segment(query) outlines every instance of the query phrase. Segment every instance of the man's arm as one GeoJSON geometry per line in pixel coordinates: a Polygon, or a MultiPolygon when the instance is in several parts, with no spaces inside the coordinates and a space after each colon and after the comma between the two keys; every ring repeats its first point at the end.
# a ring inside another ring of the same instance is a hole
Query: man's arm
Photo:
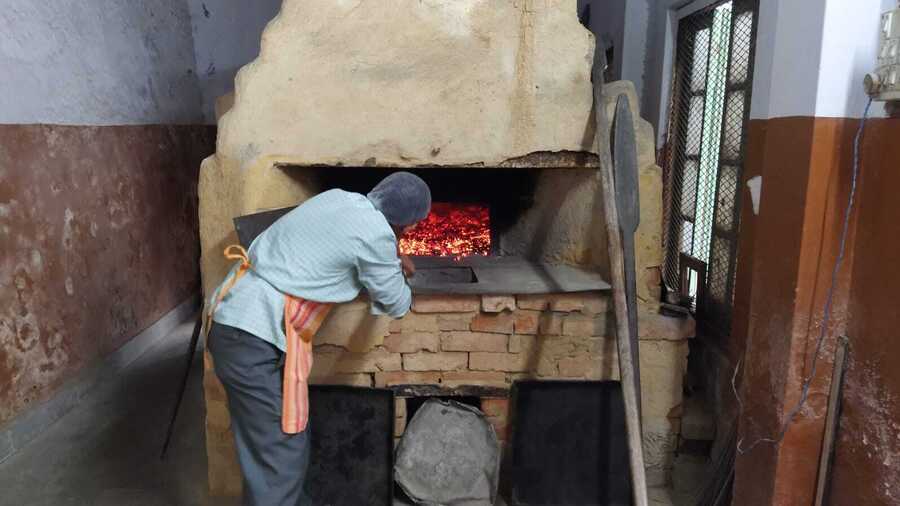
{"type": "Polygon", "coordinates": [[[393,237],[385,236],[373,240],[365,244],[357,260],[357,266],[359,281],[367,290],[372,303],[372,314],[386,314],[395,318],[400,318],[409,311],[412,300],[412,296],[410,288],[406,282],[401,260],[398,255],[397,245],[393,237]]]}

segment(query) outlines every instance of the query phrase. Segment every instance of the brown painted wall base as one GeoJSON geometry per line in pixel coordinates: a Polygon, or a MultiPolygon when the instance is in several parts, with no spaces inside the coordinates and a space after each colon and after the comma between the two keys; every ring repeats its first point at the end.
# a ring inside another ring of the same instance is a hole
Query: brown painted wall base
{"type": "Polygon", "coordinates": [[[196,181],[201,160],[214,150],[215,128],[204,126],[117,126],[101,127],[34,125],[0,125],[0,370],[0,426],[33,403],[47,398],[78,370],[121,346],[199,288],[196,181]]]}
{"type": "Polygon", "coordinates": [[[867,127],[859,195],[857,231],[849,308],[850,319],[847,332],[850,342],[850,362],[846,373],[842,398],[842,412],[832,479],[830,504],[865,506],[900,504],[900,354],[900,312],[896,295],[900,282],[900,199],[898,195],[900,184],[900,119],[872,121],[867,127]]]}
{"type": "MultiPolygon", "coordinates": [[[[858,120],[827,118],[784,118],[751,122],[745,180],[758,174],[764,178],[759,216],[752,214],[749,197],[743,206],[740,250],[735,299],[736,310],[728,355],[735,361],[744,356],[740,390],[745,407],[739,421],[744,447],[759,437],[777,437],[783,420],[798,401],[803,380],[810,374],[815,343],[821,329],[822,313],[837,252],[843,212],[849,194],[853,146],[858,120]]],[[[853,216],[846,259],[839,278],[826,344],[805,408],[799,413],[781,445],[762,444],[737,459],[735,505],[790,504],[811,504],[813,499],[836,336],[857,329],[859,317],[869,320],[884,319],[887,313],[863,315],[857,297],[870,307],[874,299],[890,300],[886,281],[878,290],[854,287],[854,298],[850,298],[851,283],[861,271],[872,278],[888,260],[886,250],[898,253],[896,223],[883,216],[900,217],[900,205],[887,184],[876,186],[873,177],[892,178],[883,174],[898,171],[900,158],[887,139],[898,139],[897,120],[877,120],[869,124],[864,152],[859,206],[853,216]],[[859,226],[863,237],[870,237],[867,244],[855,238],[859,226]],[[857,257],[872,258],[861,265],[857,257]]],[[[875,362],[874,368],[897,393],[899,384],[889,379],[888,364],[875,362]]],[[[851,357],[869,354],[864,341],[854,342],[851,334],[851,357]]],[[[847,415],[842,422],[843,455],[848,456],[847,439],[855,437],[846,431],[847,415]]],[[[882,341],[878,353],[898,353],[897,346],[882,341]]],[[[869,479],[877,483],[886,476],[874,466],[869,479]]],[[[879,406],[897,419],[896,405],[883,403],[879,406]]],[[[861,365],[851,363],[848,387],[853,384],[854,368],[861,365]]],[[[859,405],[873,397],[858,393],[859,405]]],[[[831,502],[835,504],[863,504],[855,500],[831,502]]],[[[891,449],[900,457],[896,438],[891,449]]],[[[884,332],[885,326],[864,328],[884,332]]]]}

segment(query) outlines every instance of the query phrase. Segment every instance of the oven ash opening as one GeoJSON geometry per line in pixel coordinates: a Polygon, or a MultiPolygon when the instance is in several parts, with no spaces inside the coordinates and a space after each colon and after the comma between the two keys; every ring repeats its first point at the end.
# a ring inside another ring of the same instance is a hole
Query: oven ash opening
{"type": "MultiPolygon", "coordinates": [[[[474,260],[486,257],[499,257],[518,254],[517,245],[507,240],[507,234],[533,206],[539,171],[531,169],[487,168],[446,168],[431,167],[407,170],[423,178],[432,190],[432,208],[430,214],[414,228],[398,238],[400,253],[424,260],[429,257],[449,265],[467,258],[474,260]]],[[[366,194],[380,181],[398,169],[376,168],[371,167],[353,168],[305,168],[306,173],[312,175],[320,191],[336,188],[366,194]]]]}
{"type": "Polygon", "coordinates": [[[428,217],[402,236],[399,241],[400,252],[405,255],[422,256],[451,257],[458,259],[470,256],[489,256],[492,252],[491,222],[489,206],[483,204],[446,202],[435,202],[428,217]]]}

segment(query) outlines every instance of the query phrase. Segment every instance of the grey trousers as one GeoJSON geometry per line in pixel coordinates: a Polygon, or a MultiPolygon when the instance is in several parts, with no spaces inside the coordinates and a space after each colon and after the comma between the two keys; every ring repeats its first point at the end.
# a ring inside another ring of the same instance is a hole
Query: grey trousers
{"type": "Polygon", "coordinates": [[[208,340],[208,347],[214,359],[215,371],[225,387],[239,462],[243,473],[244,506],[309,506],[311,502],[303,487],[309,463],[309,430],[293,435],[282,433],[281,426],[283,352],[267,342],[249,333],[233,327],[213,323],[208,340]]]}

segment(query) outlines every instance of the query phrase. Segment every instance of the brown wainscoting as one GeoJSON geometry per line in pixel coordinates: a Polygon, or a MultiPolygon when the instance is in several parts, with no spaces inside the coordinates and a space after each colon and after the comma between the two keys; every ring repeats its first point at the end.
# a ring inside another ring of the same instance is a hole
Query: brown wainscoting
{"type": "MultiPolygon", "coordinates": [[[[809,374],[832,271],[838,250],[843,214],[849,193],[852,167],[853,143],[859,119],[796,117],[750,122],[747,163],[744,180],[760,174],[763,178],[759,216],[753,214],[750,197],[743,199],[740,248],[735,299],[735,317],[728,355],[735,361],[745,352],[741,377],[744,410],[738,424],[745,446],[757,438],[777,436],[783,417],[798,401],[802,380],[809,374]]],[[[780,447],[764,444],[738,458],[735,491],[736,505],[779,504],[811,504],[814,494],[831,369],[834,337],[848,331],[851,278],[861,268],[857,255],[873,255],[856,245],[856,232],[861,222],[866,230],[872,226],[859,221],[862,211],[888,197],[889,186],[869,190],[871,174],[898,170],[900,159],[887,139],[898,139],[897,120],[874,120],[868,125],[858,205],[852,218],[847,255],[839,277],[826,349],[820,361],[809,400],[780,447]]],[[[900,217],[900,200],[893,198],[882,206],[892,205],[894,217],[900,217]]],[[[900,253],[894,241],[894,254],[900,253]]],[[[730,382],[730,373],[722,380],[730,382]]]]}
{"type": "Polygon", "coordinates": [[[215,127],[205,126],[108,126],[0,125],[0,370],[0,426],[33,403],[47,398],[84,366],[112,352],[196,291],[199,286],[199,249],[196,187],[200,161],[214,151],[215,127]]]}
{"type": "Polygon", "coordinates": [[[847,335],[850,340],[850,363],[845,376],[842,399],[842,410],[832,477],[830,504],[868,506],[900,503],[900,373],[900,305],[897,294],[900,283],[900,172],[900,119],[870,121],[867,126],[863,152],[857,216],[857,231],[850,293],[847,335]]]}

